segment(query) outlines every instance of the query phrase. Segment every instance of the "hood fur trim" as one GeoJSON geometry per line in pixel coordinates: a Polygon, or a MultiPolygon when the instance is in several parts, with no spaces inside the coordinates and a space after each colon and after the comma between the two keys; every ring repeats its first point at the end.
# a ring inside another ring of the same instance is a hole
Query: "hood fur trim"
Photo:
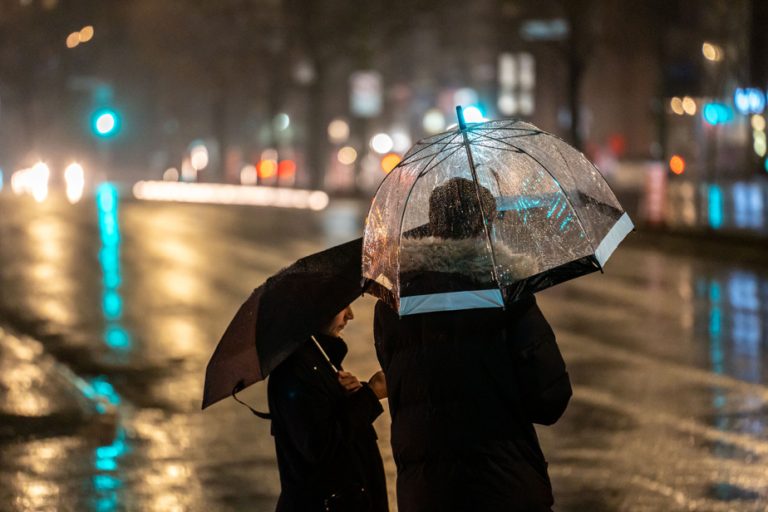
{"type": "MultiPolygon", "coordinates": [[[[462,239],[447,239],[435,237],[426,237],[422,238],[402,238],[400,249],[400,272],[430,271],[462,274],[479,277],[486,281],[490,275],[492,259],[485,239],[481,237],[462,239]]],[[[499,242],[494,242],[494,251],[499,275],[503,283],[510,283],[535,274],[537,270],[535,259],[526,254],[515,253],[507,246],[499,242]]]]}

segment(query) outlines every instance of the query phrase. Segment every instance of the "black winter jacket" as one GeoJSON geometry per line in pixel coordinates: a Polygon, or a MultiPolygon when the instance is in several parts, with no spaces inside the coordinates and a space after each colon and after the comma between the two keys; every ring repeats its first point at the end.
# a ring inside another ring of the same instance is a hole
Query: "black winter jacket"
{"type": "MultiPolygon", "coordinates": [[[[272,372],[268,382],[268,396],[282,489],[277,508],[278,512],[350,511],[359,512],[388,512],[385,476],[372,422],[384,410],[372,390],[365,383],[362,389],[347,396],[330,367],[312,341],[308,340],[305,344],[272,372]]],[[[338,369],[348,349],[342,339],[319,335],[317,339],[338,369]]]]}
{"type": "Polygon", "coordinates": [[[392,447],[398,473],[397,484],[399,512],[456,511],[550,511],[553,501],[547,466],[532,423],[553,424],[564,411],[571,395],[570,382],[552,330],[537,306],[534,297],[530,296],[505,310],[487,309],[429,313],[400,317],[381,300],[376,306],[374,331],[378,357],[386,375],[392,421],[392,447]]]}

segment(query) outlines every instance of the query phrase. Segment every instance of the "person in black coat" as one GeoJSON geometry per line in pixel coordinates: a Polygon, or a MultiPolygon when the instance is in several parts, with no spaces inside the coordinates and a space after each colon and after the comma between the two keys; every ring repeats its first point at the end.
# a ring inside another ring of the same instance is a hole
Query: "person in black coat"
{"type": "MultiPolygon", "coordinates": [[[[391,442],[397,469],[397,497],[399,512],[456,511],[547,511],[554,502],[546,463],[532,423],[552,424],[563,414],[571,395],[570,381],[553,332],[531,294],[504,309],[476,309],[424,313],[400,317],[386,302],[378,301],[375,311],[374,334],[377,353],[386,377],[392,424],[391,442]]],[[[473,253],[467,240],[474,238],[481,242],[482,222],[465,222],[473,209],[456,207],[435,212],[441,201],[431,204],[429,233],[421,233],[419,245],[401,265],[402,293],[423,294],[431,289],[450,290],[476,279],[477,255],[486,256],[483,244],[473,253]],[[425,270],[434,266],[436,260],[447,260],[458,273],[425,270]],[[456,229],[457,220],[449,217],[462,213],[463,228],[456,229]]],[[[437,192],[478,204],[473,182],[453,180],[437,192]]],[[[486,214],[495,205],[489,191],[481,188],[486,214]]]]}
{"type": "Polygon", "coordinates": [[[347,321],[353,317],[351,308],[347,307],[335,317],[323,331],[315,334],[315,338],[339,372],[335,373],[311,338],[272,372],[268,382],[268,396],[282,489],[277,506],[277,512],[349,511],[354,512],[388,512],[388,505],[385,476],[372,422],[384,411],[379,401],[387,395],[383,372],[377,372],[366,384],[342,369],[341,364],[347,352],[347,346],[339,336],[347,321]]]}

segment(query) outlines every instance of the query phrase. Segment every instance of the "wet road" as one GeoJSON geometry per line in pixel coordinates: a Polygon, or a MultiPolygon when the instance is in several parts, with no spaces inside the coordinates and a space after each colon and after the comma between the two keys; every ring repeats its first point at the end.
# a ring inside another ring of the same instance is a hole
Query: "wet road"
{"type": "MultiPolygon", "coordinates": [[[[122,201],[108,188],[99,197],[73,205],[54,195],[42,204],[0,194],[0,510],[272,510],[280,487],[268,424],[230,400],[199,412],[204,366],[230,318],[249,292],[270,274],[303,255],[358,235],[364,213],[357,203],[338,202],[322,212],[122,201]]],[[[548,458],[559,511],[762,510],[768,509],[768,385],[768,265],[740,261],[737,249],[725,259],[711,245],[696,251],[676,251],[641,234],[619,249],[603,274],[588,276],[539,294],[539,303],[556,330],[576,391],[565,417],[554,427],[538,429],[548,458]]],[[[366,298],[356,302],[356,318],[344,332],[351,349],[346,366],[365,378],[376,369],[370,330],[373,300],[366,298]]],[[[388,416],[376,422],[391,486],[394,482],[394,466],[388,446],[388,416]]],[[[265,407],[265,386],[259,384],[241,394],[250,403],[265,407]]]]}

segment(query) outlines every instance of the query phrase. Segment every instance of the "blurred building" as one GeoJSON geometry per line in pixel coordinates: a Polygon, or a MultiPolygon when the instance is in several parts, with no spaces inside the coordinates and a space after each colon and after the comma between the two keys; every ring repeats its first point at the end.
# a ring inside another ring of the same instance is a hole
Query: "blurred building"
{"type": "Polygon", "coordinates": [[[0,168],[27,166],[34,157],[66,161],[80,154],[114,179],[169,178],[283,186],[324,187],[339,193],[370,193],[413,142],[455,123],[454,106],[474,107],[477,118],[520,117],[558,135],[582,149],[607,174],[620,182],[628,172],[635,187],[647,187],[646,169],[661,166],[665,183],[753,180],[766,176],[764,117],[767,82],[766,2],[759,0],[653,0],[627,3],[621,0],[477,0],[370,1],[362,8],[341,0],[290,0],[244,3],[232,0],[187,2],[138,0],[121,6],[90,0],[0,0],[0,168]],[[121,117],[120,131],[113,137],[99,137],[91,126],[93,114],[108,107],[121,117]],[[77,36],[88,25],[96,32],[90,38],[77,36]]]}

